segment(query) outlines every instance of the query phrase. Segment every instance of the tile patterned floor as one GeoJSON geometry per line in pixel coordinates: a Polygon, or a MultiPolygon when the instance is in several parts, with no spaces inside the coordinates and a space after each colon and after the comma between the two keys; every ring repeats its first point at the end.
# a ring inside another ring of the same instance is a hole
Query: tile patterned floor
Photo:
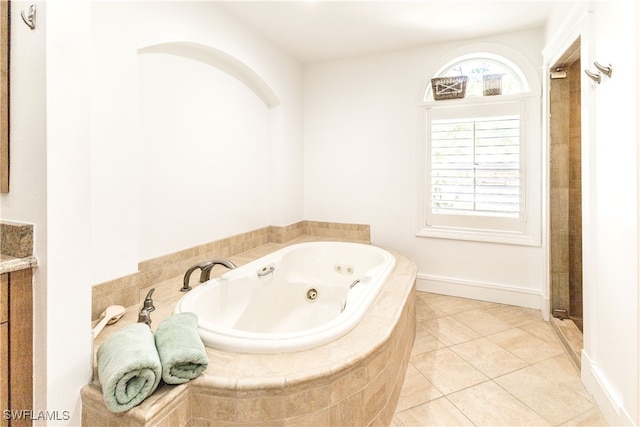
{"type": "Polygon", "coordinates": [[[417,294],[417,333],[411,358],[398,406],[391,427],[413,426],[607,426],[606,422],[594,401],[581,383],[578,369],[574,366],[549,325],[536,310],[420,292],[417,294]]]}

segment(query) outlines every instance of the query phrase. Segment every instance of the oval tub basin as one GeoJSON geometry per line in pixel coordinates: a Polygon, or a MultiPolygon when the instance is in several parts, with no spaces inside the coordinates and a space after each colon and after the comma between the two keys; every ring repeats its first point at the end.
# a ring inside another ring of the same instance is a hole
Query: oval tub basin
{"type": "Polygon", "coordinates": [[[199,334],[206,346],[227,351],[249,353],[276,353],[306,350],[332,341],[350,332],[360,321],[395,267],[395,258],[387,251],[372,245],[343,242],[310,242],[288,246],[227,272],[196,287],[180,299],[173,312],[193,312],[197,314],[199,334]]]}

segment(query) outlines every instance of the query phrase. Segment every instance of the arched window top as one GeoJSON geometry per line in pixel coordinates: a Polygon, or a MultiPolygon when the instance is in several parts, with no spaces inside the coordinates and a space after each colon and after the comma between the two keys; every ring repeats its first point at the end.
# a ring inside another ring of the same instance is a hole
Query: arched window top
{"type": "Polygon", "coordinates": [[[454,92],[462,87],[461,83],[450,87],[452,80],[445,80],[443,85],[437,85],[438,83],[433,83],[426,90],[424,100],[429,101],[436,99],[464,98],[524,93],[531,91],[525,75],[515,64],[502,56],[490,53],[474,53],[458,57],[446,64],[434,75],[434,79],[443,78],[466,78],[464,92],[464,96],[456,95],[446,96],[446,91],[449,86],[454,92]],[[434,84],[436,84],[436,95],[434,97],[434,84]],[[443,89],[445,92],[445,96],[440,95],[443,89]]]}

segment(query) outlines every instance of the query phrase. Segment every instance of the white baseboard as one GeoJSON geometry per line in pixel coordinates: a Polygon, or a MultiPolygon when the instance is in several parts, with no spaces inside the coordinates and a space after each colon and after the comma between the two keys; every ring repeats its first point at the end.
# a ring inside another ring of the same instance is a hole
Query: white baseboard
{"type": "Polygon", "coordinates": [[[544,296],[540,291],[509,286],[472,281],[427,275],[423,274],[417,274],[416,289],[420,291],[493,302],[529,308],[539,309],[542,312],[548,305],[544,296]]]}
{"type": "Polygon", "coordinates": [[[587,354],[583,349],[581,357],[581,378],[588,392],[593,396],[608,424],[612,426],[636,426],[632,418],[624,408],[623,402],[616,394],[608,384],[608,382],[599,369],[597,365],[587,354]]]}

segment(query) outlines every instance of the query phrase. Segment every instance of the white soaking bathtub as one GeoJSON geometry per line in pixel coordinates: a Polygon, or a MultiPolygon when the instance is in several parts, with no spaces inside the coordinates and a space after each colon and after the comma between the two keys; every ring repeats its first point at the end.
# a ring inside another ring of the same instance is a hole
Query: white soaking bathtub
{"type": "Polygon", "coordinates": [[[291,245],[227,272],[196,287],[180,299],[173,312],[192,312],[197,313],[199,334],[206,346],[222,350],[245,353],[275,353],[305,350],[336,340],[353,329],[363,317],[395,267],[395,259],[389,252],[371,245],[342,242],[311,242],[291,245]]]}

